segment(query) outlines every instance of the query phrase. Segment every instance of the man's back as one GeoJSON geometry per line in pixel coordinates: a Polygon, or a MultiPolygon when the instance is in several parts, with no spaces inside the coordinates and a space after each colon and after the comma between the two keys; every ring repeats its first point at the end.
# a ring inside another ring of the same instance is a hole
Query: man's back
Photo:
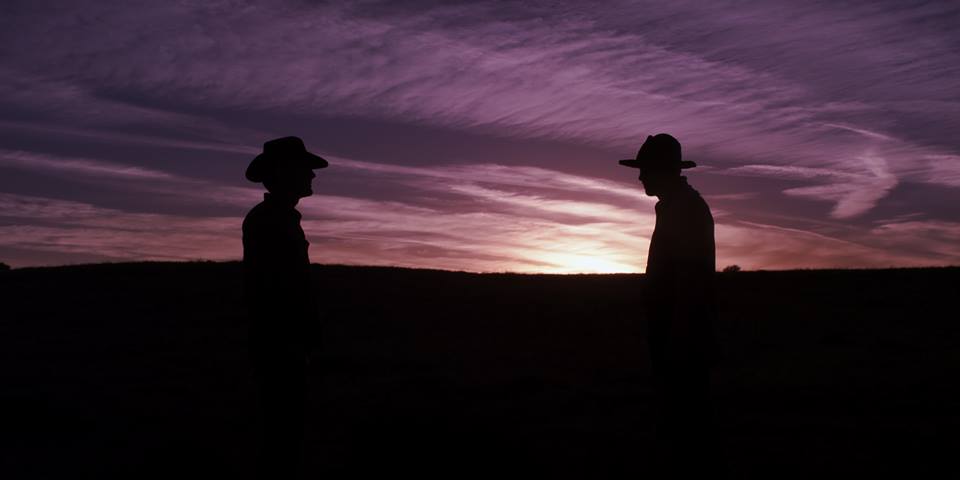
{"type": "Polygon", "coordinates": [[[692,335],[709,335],[710,324],[715,316],[714,278],[715,268],[715,254],[714,223],[709,207],[697,191],[688,185],[682,176],[682,182],[673,195],[658,202],[655,230],[651,239],[647,265],[645,302],[648,307],[648,321],[655,323],[677,321],[688,322],[692,335]]]}

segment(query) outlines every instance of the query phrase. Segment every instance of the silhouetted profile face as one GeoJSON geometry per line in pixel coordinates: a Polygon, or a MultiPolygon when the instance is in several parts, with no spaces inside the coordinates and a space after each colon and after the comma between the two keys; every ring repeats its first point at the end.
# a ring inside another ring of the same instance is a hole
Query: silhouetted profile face
{"type": "Polygon", "coordinates": [[[640,168],[639,179],[645,190],[645,193],[649,196],[660,196],[671,186],[677,182],[680,176],[680,169],[662,168],[640,168]]]}
{"type": "Polygon", "coordinates": [[[274,194],[298,199],[313,195],[312,181],[316,176],[312,169],[305,164],[292,162],[277,167],[271,175],[269,179],[265,180],[264,184],[268,191],[274,194]]]}

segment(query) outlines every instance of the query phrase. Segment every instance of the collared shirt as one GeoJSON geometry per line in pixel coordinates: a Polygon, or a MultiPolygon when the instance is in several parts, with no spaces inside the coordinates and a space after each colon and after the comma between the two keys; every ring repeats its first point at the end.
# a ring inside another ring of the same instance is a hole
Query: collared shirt
{"type": "Polygon", "coordinates": [[[250,210],[243,222],[243,234],[244,296],[258,335],[270,337],[280,341],[294,340],[296,336],[302,336],[316,319],[316,303],[313,298],[310,275],[309,244],[300,223],[301,215],[293,206],[279,201],[267,192],[263,201],[250,210]]]}

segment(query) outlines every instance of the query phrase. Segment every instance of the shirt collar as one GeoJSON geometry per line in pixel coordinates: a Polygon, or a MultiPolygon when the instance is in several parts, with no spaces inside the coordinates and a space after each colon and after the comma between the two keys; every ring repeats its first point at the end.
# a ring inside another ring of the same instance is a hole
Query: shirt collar
{"type": "Polygon", "coordinates": [[[670,204],[673,199],[681,195],[687,190],[691,189],[687,181],[687,177],[683,176],[680,176],[680,182],[673,194],[668,196],[664,198],[659,199],[655,206],[655,210],[656,209],[664,208],[670,204]]]}
{"type": "Polygon", "coordinates": [[[264,193],[264,203],[276,208],[287,210],[293,213],[299,220],[302,216],[298,210],[296,210],[295,206],[284,203],[278,200],[275,196],[268,192],[264,193]]]}

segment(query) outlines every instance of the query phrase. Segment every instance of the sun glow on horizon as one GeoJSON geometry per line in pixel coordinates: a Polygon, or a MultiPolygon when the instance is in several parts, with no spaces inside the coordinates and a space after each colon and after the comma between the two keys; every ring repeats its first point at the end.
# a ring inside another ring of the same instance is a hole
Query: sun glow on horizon
{"type": "Polygon", "coordinates": [[[535,273],[560,274],[585,274],[608,273],[642,273],[644,269],[621,261],[613,256],[609,256],[585,254],[569,254],[552,252],[538,257],[538,260],[551,266],[535,269],[535,273]]]}

